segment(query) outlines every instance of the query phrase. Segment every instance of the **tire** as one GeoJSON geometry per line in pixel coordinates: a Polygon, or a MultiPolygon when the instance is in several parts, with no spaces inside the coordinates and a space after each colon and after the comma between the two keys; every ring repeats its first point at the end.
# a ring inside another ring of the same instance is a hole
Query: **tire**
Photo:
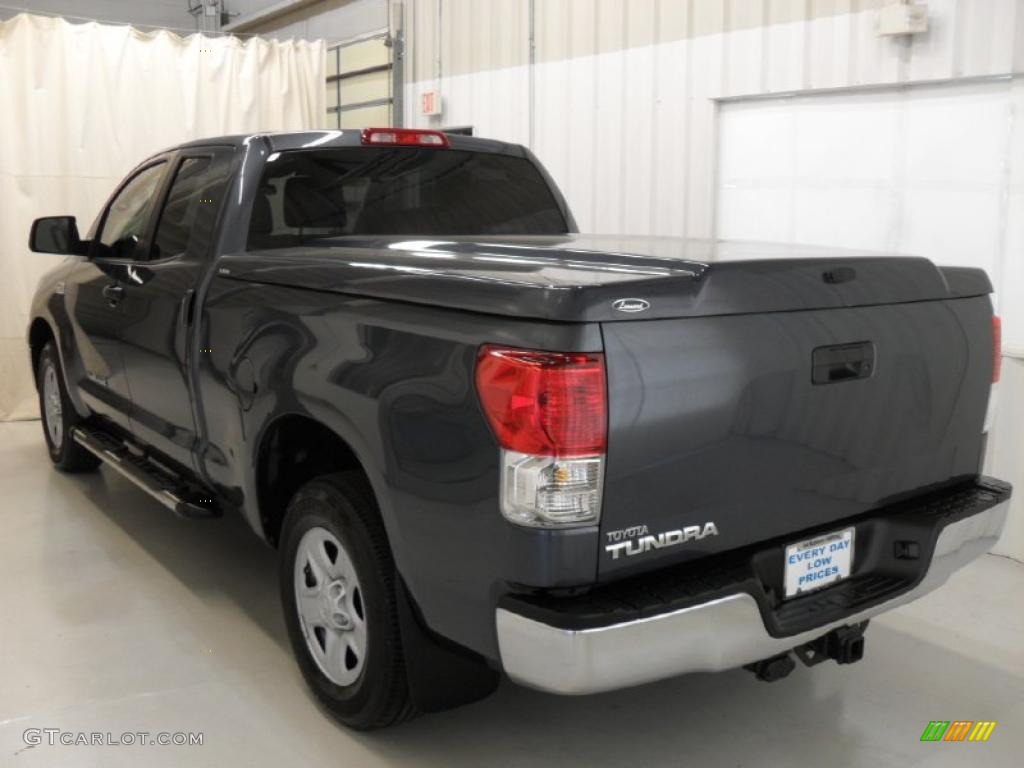
{"type": "Polygon", "coordinates": [[[36,380],[44,437],[52,463],[63,472],[74,473],[94,470],[100,465],[100,459],[75,442],[71,435],[72,429],[81,421],[68,397],[60,362],[54,343],[50,341],[43,348],[37,365],[36,380]]]}
{"type": "Polygon", "coordinates": [[[280,538],[280,590],[288,633],[300,670],[319,702],[339,721],[356,730],[384,728],[412,718],[418,713],[410,695],[398,621],[395,567],[373,494],[365,477],[359,472],[344,472],[318,477],[301,488],[289,503],[280,538]]]}

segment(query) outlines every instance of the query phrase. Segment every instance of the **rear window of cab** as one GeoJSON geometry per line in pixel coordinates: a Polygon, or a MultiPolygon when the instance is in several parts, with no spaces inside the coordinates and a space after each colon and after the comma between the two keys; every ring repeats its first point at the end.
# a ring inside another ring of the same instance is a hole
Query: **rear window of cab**
{"type": "Polygon", "coordinates": [[[324,239],[352,235],[544,235],[567,233],[567,223],[552,189],[534,164],[526,158],[492,153],[416,147],[353,147],[318,150],[299,150],[276,153],[267,162],[254,205],[248,238],[250,251],[291,247],[324,239]]]}

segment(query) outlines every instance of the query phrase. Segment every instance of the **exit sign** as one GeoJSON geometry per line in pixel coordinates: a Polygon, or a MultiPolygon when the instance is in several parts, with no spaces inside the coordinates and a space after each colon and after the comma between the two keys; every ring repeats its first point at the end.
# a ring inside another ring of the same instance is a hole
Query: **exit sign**
{"type": "Polygon", "coordinates": [[[442,114],[442,100],[439,91],[426,91],[421,96],[421,114],[427,116],[435,116],[442,114]]]}

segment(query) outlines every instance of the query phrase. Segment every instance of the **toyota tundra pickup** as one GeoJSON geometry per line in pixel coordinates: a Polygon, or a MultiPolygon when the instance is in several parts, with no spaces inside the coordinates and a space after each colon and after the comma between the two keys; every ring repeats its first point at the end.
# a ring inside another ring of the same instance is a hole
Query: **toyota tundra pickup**
{"type": "Polygon", "coordinates": [[[595,693],[692,672],[748,667],[762,680],[778,679],[801,663],[858,661],[868,619],[930,592],[997,541],[1007,514],[1010,486],[980,474],[992,388],[999,375],[999,330],[985,273],[914,258],[776,245],[580,235],[565,201],[541,165],[521,146],[431,131],[370,129],[219,138],[190,143],[147,159],[119,185],[84,239],[72,217],[39,218],[32,227],[30,248],[67,257],[41,280],[32,307],[28,339],[49,456],[66,473],[107,465],[185,519],[240,514],[278,553],[283,614],[301,673],[324,706],[352,728],[375,728],[486,696],[504,674],[516,683],[559,694],[595,693]]]}

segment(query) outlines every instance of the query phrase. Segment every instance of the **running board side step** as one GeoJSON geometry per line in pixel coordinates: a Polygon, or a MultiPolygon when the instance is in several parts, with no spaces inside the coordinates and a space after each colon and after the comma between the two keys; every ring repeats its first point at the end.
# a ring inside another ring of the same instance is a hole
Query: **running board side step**
{"type": "Polygon", "coordinates": [[[79,426],[72,430],[73,440],[180,517],[187,519],[209,519],[223,516],[221,511],[213,505],[213,499],[204,500],[199,497],[199,493],[170,472],[143,456],[137,455],[124,444],[104,432],[79,426]]]}

